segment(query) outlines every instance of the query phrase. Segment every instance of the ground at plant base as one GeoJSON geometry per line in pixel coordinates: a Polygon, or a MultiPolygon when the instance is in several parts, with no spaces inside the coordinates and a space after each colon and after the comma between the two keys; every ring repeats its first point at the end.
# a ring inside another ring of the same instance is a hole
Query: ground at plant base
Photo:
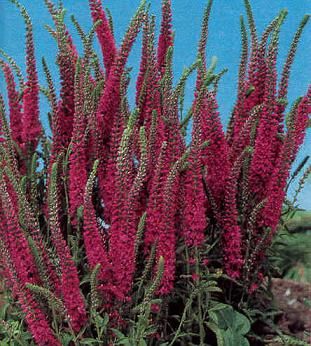
{"type": "MultiPolygon", "coordinates": [[[[294,336],[294,337],[304,341],[311,345],[311,284],[307,283],[302,283],[290,280],[280,279],[273,279],[272,289],[276,306],[280,309],[281,313],[278,318],[277,324],[283,333],[294,336]]],[[[284,345],[282,343],[270,342],[267,341],[267,345],[272,346],[284,345]]]]}

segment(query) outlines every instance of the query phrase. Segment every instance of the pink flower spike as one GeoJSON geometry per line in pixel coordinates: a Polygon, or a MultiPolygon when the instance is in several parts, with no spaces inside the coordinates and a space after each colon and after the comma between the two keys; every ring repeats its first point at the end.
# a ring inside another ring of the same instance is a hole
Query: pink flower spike
{"type": "Polygon", "coordinates": [[[26,27],[26,61],[27,79],[23,95],[23,114],[22,123],[23,121],[22,136],[23,144],[32,150],[36,149],[42,130],[39,115],[39,86],[35,55],[32,24],[29,16],[26,10],[23,6],[19,6],[25,21],[26,27]]]}
{"type": "Polygon", "coordinates": [[[172,20],[171,0],[163,0],[162,7],[162,19],[159,39],[158,44],[158,64],[159,70],[163,76],[164,75],[166,63],[166,58],[169,47],[173,46],[172,20]]]}
{"type": "Polygon", "coordinates": [[[96,30],[97,36],[99,41],[103,56],[106,72],[106,76],[108,76],[113,63],[117,55],[117,49],[112,31],[112,29],[104,11],[100,0],[89,0],[89,4],[93,21],[95,24],[97,21],[101,21],[99,25],[97,25],[96,30]]]}
{"type": "Polygon", "coordinates": [[[0,65],[2,68],[5,76],[7,89],[8,98],[10,114],[10,126],[12,138],[17,144],[22,145],[22,106],[20,100],[19,92],[16,89],[13,73],[9,65],[0,59],[0,65]]]}

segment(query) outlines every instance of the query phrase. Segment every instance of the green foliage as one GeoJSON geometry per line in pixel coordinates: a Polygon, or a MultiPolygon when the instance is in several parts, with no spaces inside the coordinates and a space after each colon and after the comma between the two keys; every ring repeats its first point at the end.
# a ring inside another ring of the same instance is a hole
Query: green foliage
{"type": "Polygon", "coordinates": [[[6,292],[1,292],[1,297],[2,301],[5,297],[5,304],[0,303],[0,346],[36,346],[32,340],[32,335],[26,330],[23,318],[18,307],[15,304],[15,303],[7,290],[6,292]]]}
{"type": "Polygon", "coordinates": [[[23,323],[23,320],[10,320],[8,321],[0,321],[0,330],[1,346],[35,346],[35,344],[32,340],[32,336],[29,332],[25,331],[25,327],[23,323]]]}
{"type": "Polygon", "coordinates": [[[303,232],[291,233],[283,229],[278,235],[273,245],[271,259],[273,263],[278,269],[281,276],[287,279],[304,282],[311,282],[311,255],[310,251],[311,245],[311,231],[303,232]]]}
{"type": "Polygon", "coordinates": [[[239,312],[234,310],[232,306],[220,303],[216,303],[213,307],[209,309],[209,314],[210,320],[207,324],[210,329],[216,334],[217,342],[218,346],[233,346],[238,345],[245,346],[249,346],[249,343],[245,336],[249,332],[251,327],[250,322],[247,317],[239,312]]]}
{"type": "Polygon", "coordinates": [[[311,246],[311,211],[301,210],[297,204],[297,199],[303,188],[311,172],[311,165],[305,168],[310,156],[306,156],[297,167],[292,174],[288,183],[287,189],[291,186],[300,175],[300,178],[292,200],[286,200],[283,210],[282,217],[280,221],[279,230],[271,249],[270,259],[273,265],[277,270],[278,274],[287,279],[304,282],[311,282],[311,254],[310,250],[311,246]]]}
{"type": "Polygon", "coordinates": [[[309,346],[310,344],[308,343],[291,336],[287,335],[283,335],[282,337],[278,337],[273,339],[272,341],[276,343],[281,343],[282,345],[291,346],[309,346]]]}

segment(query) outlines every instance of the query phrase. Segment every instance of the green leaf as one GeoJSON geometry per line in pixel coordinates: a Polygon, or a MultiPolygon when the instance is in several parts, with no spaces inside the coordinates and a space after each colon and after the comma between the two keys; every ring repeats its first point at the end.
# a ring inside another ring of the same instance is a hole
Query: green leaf
{"type": "Polygon", "coordinates": [[[221,293],[222,292],[221,288],[212,286],[213,287],[210,287],[206,288],[206,292],[217,292],[221,293]]]}
{"type": "Polygon", "coordinates": [[[104,328],[106,328],[108,324],[109,320],[109,315],[107,314],[103,315],[105,316],[103,317],[98,314],[97,314],[95,318],[96,323],[101,327],[104,328]]]}
{"type": "Polygon", "coordinates": [[[242,346],[249,346],[250,345],[249,342],[245,337],[241,336],[240,338],[239,345],[242,346]]]}
{"type": "Polygon", "coordinates": [[[236,311],[233,313],[235,314],[234,319],[233,329],[237,332],[242,335],[246,335],[250,330],[251,326],[248,318],[244,315],[236,311]]]}
{"type": "Polygon", "coordinates": [[[210,322],[208,322],[207,325],[210,329],[216,336],[217,342],[217,346],[229,346],[224,343],[224,339],[222,334],[222,330],[219,328],[217,324],[210,322]]]}
{"type": "Polygon", "coordinates": [[[91,345],[98,344],[98,341],[92,338],[87,338],[82,340],[79,342],[83,345],[91,345]]]}
{"type": "Polygon", "coordinates": [[[120,340],[113,344],[117,345],[132,346],[130,340],[129,342],[129,338],[125,338],[127,337],[124,338],[120,340]]]}
{"type": "Polygon", "coordinates": [[[214,312],[209,310],[208,313],[210,320],[217,324],[218,324],[218,314],[214,312]]]}
{"type": "Polygon", "coordinates": [[[224,343],[225,346],[233,346],[240,345],[239,343],[235,343],[236,341],[231,329],[228,329],[224,331],[222,329],[221,332],[223,337],[224,343]]]}
{"type": "Polygon", "coordinates": [[[218,303],[212,307],[207,311],[211,312],[209,311],[215,311],[222,310],[228,308],[228,305],[223,303],[218,303]]]}
{"type": "Polygon", "coordinates": [[[247,339],[241,335],[236,333],[230,329],[229,329],[225,331],[222,331],[223,339],[224,337],[224,342],[225,346],[237,346],[235,345],[244,346],[249,346],[249,343],[247,339]]]}
{"type": "Polygon", "coordinates": [[[7,304],[3,304],[1,307],[0,312],[0,318],[4,320],[6,319],[7,310],[9,309],[11,305],[10,303],[5,303],[7,304]]]}
{"type": "Polygon", "coordinates": [[[73,340],[73,336],[70,334],[62,334],[61,338],[62,344],[64,346],[69,346],[70,342],[73,340]]]}
{"type": "Polygon", "coordinates": [[[9,345],[9,342],[10,340],[6,338],[6,339],[1,341],[1,346],[9,346],[12,344],[10,343],[9,345]]]}
{"type": "Polygon", "coordinates": [[[220,310],[217,312],[218,318],[218,323],[220,328],[223,329],[231,328],[233,326],[234,322],[234,312],[231,306],[228,306],[226,309],[220,310]]]}
{"type": "Polygon", "coordinates": [[[277,342],[281,342],[282,344],[286,344],[286,346],[291,346],[289,345],[298,346],[309,346],[310,344],[304,341],[288,335],[282,335],[282,338],[281,336],[277,337],[271,341],[277,342]]]}
{"type": "Polygon", "coordinates": [[[143,339],[142,338],[139,342],[139,346],[147,346],[147,344],[145,340],[143,339]]]}
{"type": "Polygon", "coordinates": [[[118,345],[132,346],[131,345],[130,340],[124,334],[118,330],[113,328],[111,328],[111,329],[117,338],[116,342],[113,344],[118,345]]]}

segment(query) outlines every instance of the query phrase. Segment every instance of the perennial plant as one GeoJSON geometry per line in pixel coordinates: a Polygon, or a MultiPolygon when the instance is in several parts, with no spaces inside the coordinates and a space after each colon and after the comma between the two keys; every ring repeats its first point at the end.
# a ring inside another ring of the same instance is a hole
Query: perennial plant
{"type": "MultiPolygon", "coordinates": [[[[287,14],[284,10],[269,24],[261,36],[257,33],[249,1],[245,0],[250,34],[241,16],[242,49],[236,102],[226,131],[221,123],[217,102],[217,88],[224,71],[216,72],[214,63],[208,68],[206,53],[209,20],[212,4],[210,0],[204,14],[201,36],[194,64],[185,70],[179,81],[174,86],[172,61],[174,44],[172,24],[171,0],[163,0],[160,34],[156,44],[154,18],[143,0],[131,21],[120,46],[116,43],[110,13],[104,10],[100,0],[88,0],[93,24],[90,33],[85,33],[76,20],[72,18],[83,43],[84,53],[79,55],[65,22],[65,9],[48,0],[44,0],[54,22],[54,28],[47,27],[58,47],[57,63],[59,68],[60,87],[55,87],[47,63],[42,60],[47,86],[39,84],[31,20],[25,8],[16,0],[10,0],[21,12],[26,24],[26,77],[12,59],[4,53],[0,63],[6,82],[8,106],[6,111],[4,97],[0,97],[0,221],[1,279],[11,291],[11,304],[19,306],[32,339],[37,345],[86,344],[98,345],[109,344],[139,345],[156,344],[185,344],[208,344],[208,330],[216,331],[212,315],[208,316],[204,307],[209,301],[230,302],[238,309],[255,294],[269,273],[267,252],[276,234],[281,215],[291,166],[303,141],[309,120],[311,88],[295,101],[290,111],[286,114],[288,80],[298,42],[309,16],[303,18],[293,40],[279,80],[276,67],[280,28],[287,14]],[[128,102],[129,71],[127,63],[133,44],[142,30],[142,43],[140,69],[136,84],[136,98],[134,108],[128,102]],[[48,137],[39,119],[39,92],[46,96],[50,105],[49,118],[52,135],[48,137]],[[193,104],[185,116],[183,110],[186,82],[191,73],[197,73],[193,104]],[[180,331],[193,303],[197,306],[197,320],[189,323],[197,325],[188,336],[181,336],[180,331]],[[177,302],[186,309],[175,329],[171,316],[178,313],[177,302]],[[100,54],[93,49],[93,39],[96,34],[101,50],[100,54]],[[181,303],[180,295],[190,299],[188,303],[181,303]]],[[[240,337],[241,345],[247,343],[244,331],[240,337]]],[[[2,322],[2,328],[9,333],[8,322],[2,322]]]]}

